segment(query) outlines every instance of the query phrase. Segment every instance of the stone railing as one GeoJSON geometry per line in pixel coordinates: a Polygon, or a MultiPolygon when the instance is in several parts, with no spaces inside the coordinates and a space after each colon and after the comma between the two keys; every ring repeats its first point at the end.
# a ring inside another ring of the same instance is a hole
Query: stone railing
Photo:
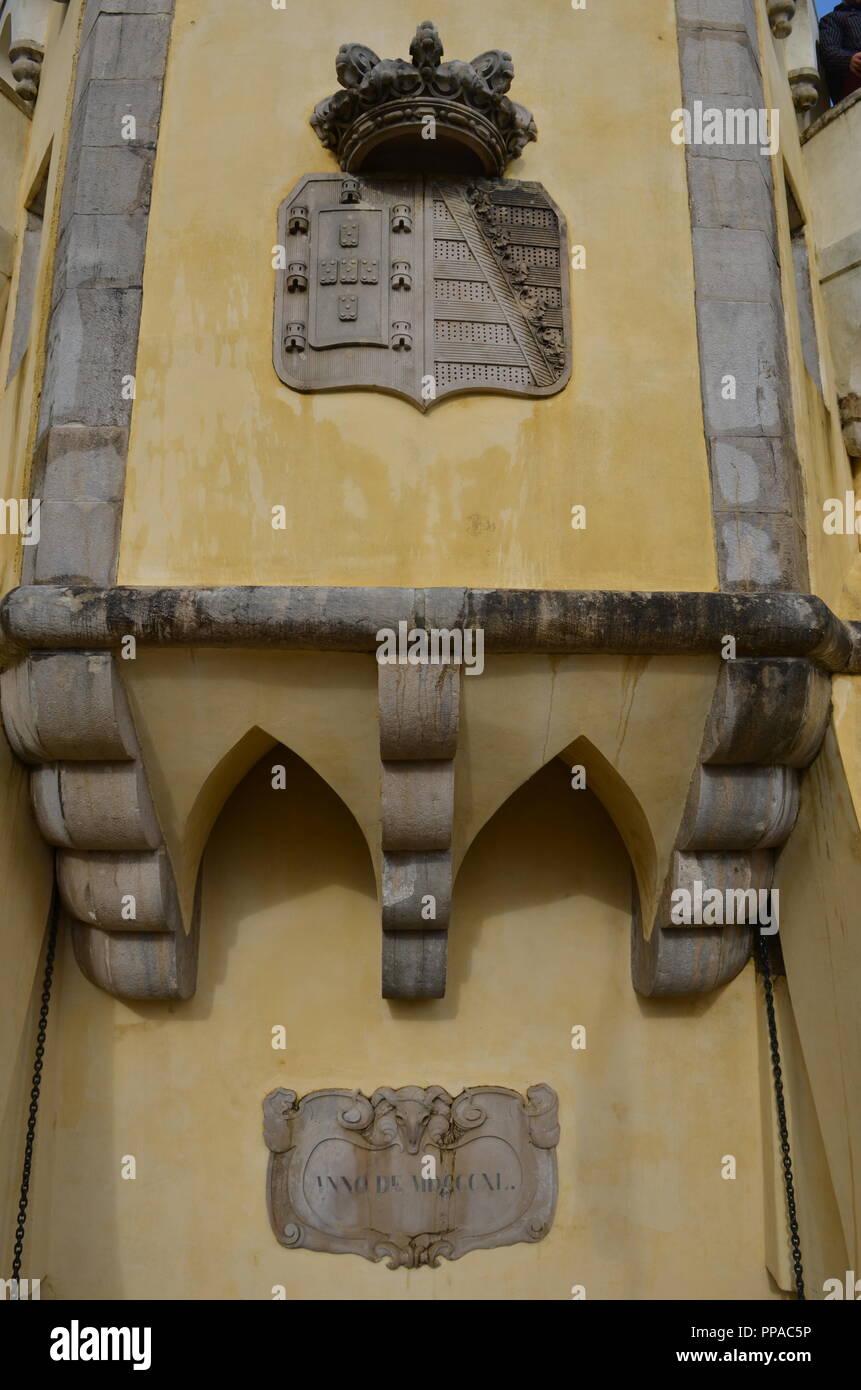
{"type": "Polygon", "coordinates": [[[819,67],[817,52],[818,20],[814,0],[766,0],[766,9],[772,33],[777,38],[798,119],[799,126],[803,129],[818,117],[828,106],[828,96],[819,67]]]}
{"type": "Polygon", "coordinates": [[[791,33],[797,6],[796,0],[766,0],[766,11],[772,33],[777,38],[783,39],[788,37],[791,33]]]}
{"type": "Polygon", "coordinates": [[[65,5],[66,0],[4,0],[0,5],[0,73],[23,101],[32,107],[37,97],[44,53],[58,4],[65,5]]]}

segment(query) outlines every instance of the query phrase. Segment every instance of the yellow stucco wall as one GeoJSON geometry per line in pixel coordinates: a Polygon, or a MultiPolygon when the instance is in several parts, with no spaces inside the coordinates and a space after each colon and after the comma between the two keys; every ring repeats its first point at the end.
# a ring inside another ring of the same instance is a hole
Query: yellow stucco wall
{"type": "MultiPolygon", "coordinates": [[[[27,771],[15,760],[4,738],[0,738],[0,881],[3,905],[0,986],[0,1199],[0,1231],[5,1235],[14,1230],[27,1110],[41,988],[40,954],[51,895],[52,855],[40,837],[29,804],[29,779],[27,771]]],[[[50,1129],[39,1138],[50,1147],[50,1129]]]]}
{"type": "MultiPolygon", "coordinates": [[[[187,902],[211,825],[231,787],[274,738],[308,758],[326,784],[290,755],[289,792],[274,793],[260,767],[238,789],[208,839],[199,993],[186,1004],[122,1005],[87,984],[64,943],[54,1005],[31,1218],[28,1267],[56,1297],[268,1298],[277,1283],[293,1298],[564,1298],[580,1283],[590,1298],[771,1297],[788,1284],[782,1194],[775,1184],[769,1079],[752,970],[708,999],[648,1002],[634,995],[629,977],[630,865],[620,838],[591,792],[573,793],[561,761],[518,790],[548,759],[589,760],[583,738],[620,771],[652,837],[621,799],[611,808],[633,854],[646,901],[674,838],[714,682],[716,661],[501,657],[465,686],[455,822],[457,874],[448,998],[429,1004],[388,1004],[379,998],[380,931],[374,867],[379,831],[376,671],[372,657],[143,650],[122,669],[136,714],[150,782],[187,902]],[[521,1087],[548,1081],[561,1096],[560,1207],[549,1240],[410,1274],[278,1247],[266,1221],[260,1103],[269,1089],[472,1081],[521,1087]],[[274,1024],[287,1026],[286,1055],[269,1046],[274,1024]],[[587,1026],[587,1051],[570,1050],[570,1029],[587,1026]],[[121,1180],[123,1155],[138,1158],[136,1181],[121,1180]],[[721,1158],[734,1154],[737,1180],[721,1179],[721,1158]]],[[[564,394],[538,403],[479,396],[446,402],[425,418],[402,400],[366,394],[299,396],[278,382],[270,357],[276,206],[303,173],[335,167],[306,123],[312,104],[334,88],[333,54],[345,38],[403,55],[415,21],[389,0],[364,17],[343,0],[322,0],[306,25],[274,9],[178,0],[154,190],[119,579],[125,583],[317,583],[712,589],[716,584],[698,370],[684,151],[668,140],[669,114],[680,102],[673,3],[651,0],[627,30],[607,5],[569,13],[570,41],[560,42],[558,0],[514,10],[497,0],[477,10],[441,0],[435,11],[449,57],[501,43],[515,55],[514,95],[535,109],[540,137],[510,173],[544,182],[589,258],[574,278],[574,374],[564,394]],[[608,52],[626,72],[608,102],[608,52]],[[572,504],[587,506],[587,531],[571,531],[572,504]],[[272,505],[286,506],[287,530],[272,531],[272,505]]],[[[800,824],[779,868],[792,985],[781,1005],[811,1269],[829,1276],[857,1237],[852,1165],[861,1141],[851,1088],[861,1069],[852,987],[861,970],[850,931],[859,852],[854,694],[838,706],[837,740],[806,785],[800,824]]],[[[13,1137],[23,1124],[51,864],[26,804],[25,774],[2,744],[0,873],[5,883],[9,970],[0,980],[0,1120],[13,1137]]],[[[810,505],[846,471],[837,429],[805,381],[790,271],[784,277],[799,444],[810,505]]],[[[0,412],[5,492],[23,496],[33,439],[52,246],[45,237],[34,346],[0,412]]],[[[46,67],[20,186],[27,191],[52,138],[61,152],[80,0],[74,0],[46,67]]],[[[853,544],[810,536],[813,586],[836,607],[853,544]]],[[[3,1142],[0,1200],[11,1215],[20,1148],[3,1142]]],[[[789,175],[806,196],[790,110],[782,110],[789,175]]],[[[3,589],[17,582],[16,542],[0,537],[3,589]]],[[[47,193],[54,228],[58,160],[47,193]]]]}
{"type": "Polygon", "coordinates": [[[4,84],[0,83],[0,166],[4,171],[4,177],[0,181],[0,331],[3,326],[15,260],[15,240],[17,232],[19,211],[18,178],[24,159],[29,137],[29,122],[27,116],[14,101],[9,98],[4,84]]]}
{"type": "MultiPolygon", "coordinates": [[[[0,732],[0,881],[3,905],[0,962],[0,1225],[7,1253],[14,1229],[41,988],[41,951],[48,913],[54,857],[40,837],[29,805],[29,777],[0,732]]],[[[25,220],[24,207],[54,142],[46,195],[45,223],[28,351],[10,384],[7,379],[18,268],[17,248],[9,308],[0,335],[0,496],[21,498],[29,495],[29,468],[44,351],[43,339],[50,295],[50,278],[67,116],[71,98],[70,85],[82,0],[72,0],[68,7],[55,6],[50,21],[48,53],[43,64],[39,98],[31,121],[0,93],[0,183],[3,187],[2,222],[20,235],[25,220]]],[[[22,544],[17,536],[0,534],[0,593],[18,584],[22,544]]],[[[35,1189],[51,1162],[51,1115],[41,1127],[33,1181],[35,1189]]]]}
{"type": "Polygon", "coordinates": [[[861,226],[861,189],[856,179],[846,178],[846,170],[854,167],[857,160],[857,145],[861,106],[856,102],[844,108],[810,139],[804,147],[804,160],[815,201],[818,246],[823,249],[858,231],[861,226]]]}
{"type": "Polygon", "coordinates": [[[314,104],[335,88],[334,59],[340,42],[357,40],[390,57],[406,54],[415,20],[391,0],[360,13],[346,0],[320,0],[311,23],[294,23],[287,11],[178,0],[169,60],[144,281],[144,300],[119,576],[120,583],[304,583],[712,589],[716,582],[697,362],[684,150],[671,144],[669,114],[681,101],[672,0],[653,0],[628,30],[606,6],[560,16],[558,0],[541,0],[519,11],[499,0],[476,9],[441,0],[434,13],[448,56],[466,58],[497,42],[513,53],[516,73],[512,94],[534,109],[540,138],[508,172],[544,183],[567,217],[571,241],[587,247],[587,269],[573,274],[574,363],[572,384],[560,395],[537,403],[484,395],[443,402],[424,419],[408,402],[367,392],[302,396],[278,382],[270,357],[274,283],[271,261],[277,207],[303,174],[336,168],[307,123],[314,104]],[[608,102],[607,54],[614,51],[625,76],[608,102]],[[571,507],[587,507],[587,530],[571,530],[571,507]],[[271,507],[286,506],[287,529],[272,530],[271,507]]]}
{"type": "Polygon", "coordinates": [[[197,997],[185,1004],[124,1006],[88,985],[66,955],[56,1023],[63,1040],[55,1064],[56,1146],[52,1202],[43,1194],[36,1220],[47,1237],[51,1296],[268,1299],[280,1283],[290,1299],[510,1298],[569,1299],[572,1284],[585,1284],[588,1298],[773,1297],[765,1260],[755,1003],[751,971],[708,1000],[648,1002],[637,999],[629,983],[629,864],[620,840],[589,792],[572,793],[563,767],[551,766],[510,801],[483,831],[461,870],[451,935],[451,986],[447,999],[418,1005],[379,999],[379,921],[370,856],[357,827],[332,791],[299,760],[289,759],[289,791],[272,791],[266,759],[250,774],[226,807],[210,842],[204,879],[201,974],[197,997]],[[561,1105],[560,1198],[555,1224],[544,1243],[475,1253],[438,1269],[394,1273],[356,1257],[330,1257],[279,1248],[266,1219],[261,1103],[269,1089],[437,1083],[455,1091],[474,1082],[524,1087],[541,1080],[557,1088],[561,1105]],[[721,1159],[730,1152],[738,1159],[737,1180],[721,1179],[721,1159]],[[585,1051],[569,1046],[574,1024],[587,1027],[585,1051]],[[286,1052],[271,1049],[271,1029],[286,1026],[286,1052]],[[125,1154],[138,1160],[135,1181],[120,1178],[125,1154]]]}
{"type": "MultiPolygon", "coordinates": [[[[645,923],[650,923],[683,810],[717,676],[717,661],[709,658],[489,656],[482,675],[462,677],[462,710],[455,770],[453,853],[456,868],[484,823],[519,786],[557,754],[586,768],[589,782],[608,805],[635,861],[645,923]],[[656,730],[672,730],[672,757],[656,730]],[[615,769],[615,780],[601,777],[604,762],[615,769]]],[[[211,827],[232,787],[269,745],[281,740],[314,765],[342,797],[361,827],[378,868],[380,836],[380,775],[376,661],[369,655],[141,649],[134,661],[118,663],[132,703],[151,788],[178,881],[186,922],[190,923],[198,865],[211,827]]]]}
{"type": "MultiPolygon", "coordinates": [[[[787,973],[780,1017],[789,1095],[795,1096],[796,1120],[793,1130],[800,1209],[810,1212],[802,1238],[807,1251],[809,1283],[819,1297],[823,1278],[838,1277],[860,1259],[857,1173],[861,1170],[861,1113],[857,1100],[861,1055],[856,999],[861,967],[853,926],[861,872],[859,690],[854,680],[836,677],[833,683],[833,722],[818,760],[803,778],[799,819],[778,860],[775,885],[781,896],[781,940],[787,973]]],[[[791,98],[779,59],[779,42],[765,45],[766,99],[781,110],[781,159],[775,163],[779,242],[796,433],[805,499],[811,586],[840,616],[858,620],[858,536],[825,534],[822,503],[853,489],[852,469],[843,443],[837,399],[834,357],[845,345],[831,337],[828,307],[817,273],[816,253],[861,226],[861,199],[845,172],[853,163],[845,135],[853,126],[852,112],[839,117],[803,147],[799,141],[791,98]],[[812,291],[822,382],[821,391],[805,369],[785,202],[787,174],[807,225],[812,291]]]]}
{"type": "MultiPolygon", "coordinates": [[[[817,287],[826,314],[840,392],[857,389],[859,368],[858,322],[861,311],[861,273],[854,261],[850,240],[861,235],[861,191],[856,180],[845,176],[857,160],[858,139],[861,134],[861,106],[856,102],[845,107],[813,135],[804,147],[804,163],[814,210],[814,227],[817,249],[833,253],[828,266],[832,276],[817,287]],[[843,241],[844,247],[840,259],[845,269],[834,275],[833,249],[843,241]]],[[[861,562],[856,535],[843,542],[845,589],[838,599],[840,614],[855,619],[861,614],[861,562]],[[853,566],[846,574],[845,563],[853,566]]],[[[840,462],[834,491],[822,493],[822,497],[842,497],[856,485],[838,433],[835,453],[840,462]]],[[[827,537],[825,543],[830,553],[842,546],[840,537],[827,537]]],[[[839,432],[839,418],[835,410],[834,426],[839,432]]],[[[857,464],[852,466],[857,479],[857,464]]]]}
{"type": "Polygon", "coordinates": [[[792,406],[800,471],[811,592],[818,594],[836,611],[847,616],[842,596],[846,577],[858,554],[857,537],[826,534],[823,528],[823,505],[828,497],[841,497],[853,483],[842,438],[827,314],[816,270],[816,249],[824,245],[821,226],[830,216],[818,181],[811,182],[809,160],[805,162],[790,91],[779,57],[779,45],[766,36],[763,73],[767,106],[779,110],[780,154],[774,161],[775,205],[787,341],[792,406]],[[821,380],[818,386],[806,369],[801,339],[798,301],[789,224],[787,184],[796,199],[807,227],[806,236],[811,267],[810,279],[821,380]]]}
{"type": "Polygon", "coordinates": [[[781,935],[791,998],[806,1068],[814,1089],[816,1108],[830,1166],[850,1268],[861,1261],[861,1224],[857,1175],[861,1166],[861,1102],[857,1080],[861,1067],[861,1038],[857,1002],[857,982],[861,973],[861,951],[856,924],[861,882],[861,833],[846,778],[858,787],[856,767],[841,765],[840,744],[853,742],[857,753],[857,697],[838,682],[834,732],[830,730],[820,757],[805,779],[798,824],[780,859],[775,882],[781,894],[781,935]]]}
{"type": "MultiPolygon", "coordinates": [[[[32,453],[36,442],[37,413],[45,355],[45,335],[50,305],[52,274],[62,180],[68,142],[73,83],[83,0],[72,0],[67,9],[57,6],[51,20],[37,101],[31,119],[24,117],[27,129],[25,148],[17,151],[18,164],[3,168],[2,183],[14,186],[17,215],[14,224],[18,241],[9,307],[0,336],[0,497],[29,497],[32,453]],[[17,373],[7,383],[18,273],[20,268],[20,240],[26,221],[26,206],[46,166],[48,171],[42,235],[28,347],[17,373]]],[[[0,594],[19,583],[22,548],[19,536],[0,534],[0,594]]]]}

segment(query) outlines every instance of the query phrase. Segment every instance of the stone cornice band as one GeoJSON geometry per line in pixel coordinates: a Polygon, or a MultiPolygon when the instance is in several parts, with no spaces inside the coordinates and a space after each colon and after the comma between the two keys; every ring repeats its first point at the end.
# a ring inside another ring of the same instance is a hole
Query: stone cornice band
{"type": "Polygon", "coordinates": [[[129,635],[145,645],[374,652],[377,631],[405,621],[414,628],[482,628],[487,651],[502,653],[665,655],[719,654],[723,637],[733,635],[738,657],[805,657],[830,672],[861,674],[861,623],[841,621],[817,596],[794,593],[655,592],[439,588],[259,586],[207,587],[109,587],[34,585],[15,588],[0,603],[0,628],[6,665],[27,649],[112,649],[129,635]]]}

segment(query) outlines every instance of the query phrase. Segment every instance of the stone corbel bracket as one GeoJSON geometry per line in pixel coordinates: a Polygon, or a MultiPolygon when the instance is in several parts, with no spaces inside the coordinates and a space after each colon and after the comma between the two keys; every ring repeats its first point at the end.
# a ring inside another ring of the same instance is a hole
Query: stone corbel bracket
{"type": "Polygon", "coordinates": [[[852,458],[861,459],[861,394],[854,392],[849,392],[838,399],[843,436],[847,451],[852,458]]]}
{"type": "Polygon", "coordinates": [[[788,839],[798,814],[799,772],[813,762],[825,734],[830,712],[830,678],[805,660],[728,660],[722,668],[706,727],[702,748],[655,920],[646,940],[636,904],[632,924],[632,977],[635,989],[645,996],[705,993],[735,978],[750,957],[756,927],[747,924],[682,926],[671,923],[672,891],[685,888],[692,893],[695,882],[720,890],[771,889],[776,852],[788,839]]]}
{"type": "Polygon", "coordinates": [[[809,67],[803,67],[790,70],[787,75],[795,110],[803,117],[818,104],[822,96],[823,87],[822,80],[818,69],[809,67]]]}
{"type": "Polygon", "coordinates": [[[3,14],[3,25],[9,18],[9,47],[8,52],[16,93],[31,111],[37,99],[43,62],[55,6],[55,0],[7,0],[3,14]]]}
{"type": "Polygon", "coordinates": [[[46,842],[56,847],[58,887],[64,909],[72,920],[75,957],[87,978],[116,997],[132,999],[186,999],[193,994],[196,981],[198,909],[189,935],[184,931],[173,873],[147,783],[131,712],[110,652],[35,652],[0,676],[3,724],[14,752],[31,770],[31,798],[38,826],[46,842]]]}
{"type": "Polygon", "coordinates": [[[792,31],[792,26],[796,8],[796,0],[766,0],[766,11],[771,31],[775,38],[783,39],[789,37],[792,31]]]}
{"type": "Polygon", "coordinates": [[[415,666],[380,664],[378,680],[381,770],[382,864],[382,993],[384,998],[439,998],[445,994],[448,929],[452,889],[452,832],[454,777],[453,760],[457,746],[460,694],[460,667],[452,664],[415,666]]]}

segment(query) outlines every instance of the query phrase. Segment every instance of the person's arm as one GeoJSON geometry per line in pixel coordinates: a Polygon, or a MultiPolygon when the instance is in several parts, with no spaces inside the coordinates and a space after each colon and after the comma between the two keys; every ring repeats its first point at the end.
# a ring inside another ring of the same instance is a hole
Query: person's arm
{"type": "Polygon", "coordinates": [[[856,50],[845,46],[843,29],[837,17],[830,13],[820,21],[819,41],[822,58],[827,70],[832,77],[846,78],[856,50]]]}

